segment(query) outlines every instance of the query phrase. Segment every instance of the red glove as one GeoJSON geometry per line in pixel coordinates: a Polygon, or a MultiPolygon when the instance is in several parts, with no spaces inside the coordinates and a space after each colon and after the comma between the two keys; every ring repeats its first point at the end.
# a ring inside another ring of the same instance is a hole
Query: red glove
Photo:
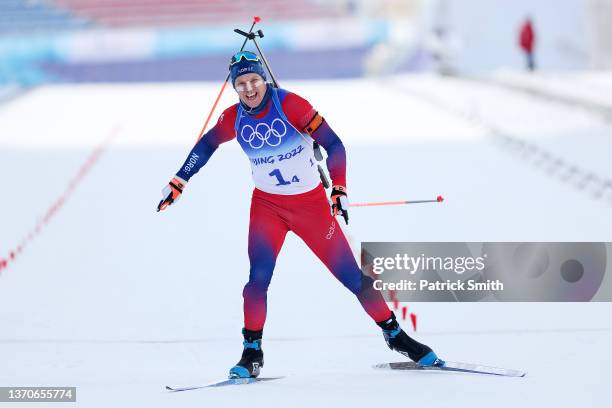
{"type": "Polygon", "coordinates": [[[340,214],[344,219],[348,226],[348,209],[349,205],[346,188],[343,186],[337,185],[333,185],[331,195],[332,206],[332,210],[333,216],[340,214]]]}
{"type": "Polygon", "coordinates": [[[169,183],[162,191],[162,196],[164,197],[159,203],[157,208],[157,212],[161,211],[165,209],[179,199],[187,182],[180,178],[175,176],[169,183]]]}

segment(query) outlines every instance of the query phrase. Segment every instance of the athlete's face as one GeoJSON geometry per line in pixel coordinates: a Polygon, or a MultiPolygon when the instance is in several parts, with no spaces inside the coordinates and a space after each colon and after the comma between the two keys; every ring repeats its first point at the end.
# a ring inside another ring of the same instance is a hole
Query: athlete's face
{"type": "Polygon", "coordinates": [[[245,74],[238,77],[235,82],[234,87],[238,94],[241,101],[251,108],[259,106],[266,92],[267,86],[262,77],[258,74],[254,73],[245,74]]]}

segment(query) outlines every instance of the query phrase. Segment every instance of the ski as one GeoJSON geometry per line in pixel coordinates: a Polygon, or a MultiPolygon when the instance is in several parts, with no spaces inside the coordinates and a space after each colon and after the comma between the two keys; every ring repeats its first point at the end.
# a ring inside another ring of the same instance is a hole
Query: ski
{"type": "Polygon", "coordinates": [[[414,362],[410,361],[411,362],[397,362],[377,364],[372,367],[379,369],[404,370],[429,370],[446,371],[479,374],[493,375],[509,377],[524,377],[527,373],[524,371],[502,368],[485,366],[477,364],[466,363],[458,362],[446,361],[444,366],[440,367],[436,366],[424,367],[414,362]]]}
{"type": "Polygon", "coordinates": [[[193,390],[214,387],[219,387],[233,385],[240,385],[251,384],[264,381],[270,381],[285,378],[282,376],[278,377],[270,377],[248,378],[233,378],[215,382],[203,385],[184,387],[176,387],[166,386],[166,390],[173,392],[177,392],[193,390]]]}

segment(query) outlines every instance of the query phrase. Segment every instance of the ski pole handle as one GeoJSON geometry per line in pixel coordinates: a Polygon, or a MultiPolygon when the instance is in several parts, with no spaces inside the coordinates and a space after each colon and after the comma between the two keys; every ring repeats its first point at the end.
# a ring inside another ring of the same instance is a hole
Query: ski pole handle
{"type": "Polygon", "coordinates": [[[248,33],[242,30],[238,29],[234,29],[234,32],[252,40],[257,36],[261,38],[265,37],[264,36],[264,32],[260,29],[255,32],[250,31],[248,33]]]}

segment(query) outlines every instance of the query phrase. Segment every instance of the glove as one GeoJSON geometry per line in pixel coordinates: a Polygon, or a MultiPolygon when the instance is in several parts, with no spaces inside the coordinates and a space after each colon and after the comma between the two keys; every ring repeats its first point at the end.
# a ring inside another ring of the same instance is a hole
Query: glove
{"type": "Polygon", "coordinates": [[[173,177],[169,183],[162,191],[162,196],[164,197],[159,203],[157,208],[157,212],[161,211],[165,209],[179,199],[186,184],[186,181],[178,177],[173,177]]]}
{"type": "Polygon", "coordinates": [[[332,212],[333,216],[340,214],[344,219],[348,226],[348,210],[349,204],[345,186],[335,185],[332,188],[331,196],[332,206],[332,212]]]}

